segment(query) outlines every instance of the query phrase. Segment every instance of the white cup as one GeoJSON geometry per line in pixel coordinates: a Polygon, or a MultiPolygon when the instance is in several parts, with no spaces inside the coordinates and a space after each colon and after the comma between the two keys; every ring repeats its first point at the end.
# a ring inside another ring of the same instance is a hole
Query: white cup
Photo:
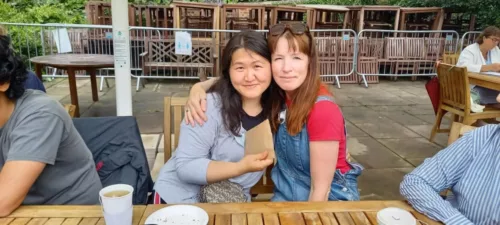
{"type": "Polygon", "coordinates": [[[417,222],[414,216],[409,212],[403,209],[393,207],[389,207],[381,210],[377,213],[377,219],[378,225],[415,225],[418,223],[417,222]]]}
{"type": "Polygon", "coordinates": [[[100,200],[106,224],[109,225],[131,225],[132,221],[133,211],[133,207],[132,200],[134,189],[132,186],[124,184],[117,184],[108,186],[102,189],[99,193],[100,200]],[[114,191],[125,191],[130,192],[124,196],[116,197],[106,197],[105,194],[114,191]]]}

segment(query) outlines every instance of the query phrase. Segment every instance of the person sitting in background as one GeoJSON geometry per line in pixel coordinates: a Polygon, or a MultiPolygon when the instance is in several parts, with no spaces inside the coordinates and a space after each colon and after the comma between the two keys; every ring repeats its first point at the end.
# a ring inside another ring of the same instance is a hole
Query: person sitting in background
{"type": "Polygon", "coordinates": [[[26,68],[21,59],[10,46],[9,37],[0,35],[0,217],[7,216],[21,205],[78,205],[99,204],[99,192],[102,187],[100,179],[97,173],[92,154],[75,128],[71,119],[60,103],[38,90],[25,90],[25,83],[27,75],[26,68]]]}
{"type": "MultiPolygon", "coordinates": [[[[500,50],[498,46],[500,39],[500,29],[491,25],[485,29],[478,37],[475,43],[468,46],[462,51],[457,62],[457,66],[463,67],[465,66],[469,72],[473,72],[477,73],[482,72],[500,72],[500,50]]],[[[486,105],[489,104],[495,104],[500,103],[499,91],[494,90],[483,87],[471,85],[471,92],[473,92],[479,96],[480,104],[486,105]]]]}
{"type": "Polygon", "coordinates": [[[436,220],[448,225],[487,225],[500,224],[500,211],[498,207],[500,196],[500,125],[491,124],[476,129],[467,133],[461,138],[431,158],[427,159],[418,167],[404,177],[400,187],[400,192],[416,210],[436,220]],[[450,188],[453,194],[443,199],[439,193],[450,188]]]}

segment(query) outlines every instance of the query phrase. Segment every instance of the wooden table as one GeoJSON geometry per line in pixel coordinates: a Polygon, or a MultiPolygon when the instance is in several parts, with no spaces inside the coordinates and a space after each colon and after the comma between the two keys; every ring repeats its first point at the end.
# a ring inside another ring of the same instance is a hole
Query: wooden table
{"type": "Polygon", "coordinates": [[[500,76],[496,76],[483,74],[470,72],[468,74],[469,79],[469,83],[472,84],[479,86],[484,87],[495,90],[500,91],[500,76]]]}
{"type": "Polygon", "coordinates": [[[96,70],[104,68],[114,67],[114,57],[111,55],[89,54],[59,54],[53,55],[40,56],[29,59],[35,66],[35,71],[38,77],[42,80],[42,73],[43,67],[48,66],[67,71],[69,83],[71,99],[71,104],[76,105],[75,116],[80,117],[77,89],[76,84],[76,78],[75,71],[80,70],[84,70],[88,72],[91,79],[92,97],[94,102],[98,101],[96,74],[96,70]]]}
{"type": "MultiPolygon", "coordinates": [[[[5,218],[0,218],[0,225],[12,225],[17,224],[22,225],[26,224],[49,225],[58,225],[63,224],[67,225],[71,224],[80,225],[104,225],[105,223],[101,209],[101,206],[22,206],[5,218]]],[[[134,206],[133,215],[133,225],[138,225],[147,206],[134,206]]]]}
{"type": "MultiPolygon", "coordinates": [[[[208,225],[295,225],[308,225],[312,224],[319,225],[377,225],[376,217],[376,213],[380,210],[387,207],[398,207],[410,211],[417,219],[425,222],[429,225],[437,225],[442,223],[436,222],[417,212],[403,201],[357,201],[353,202],[330,202],[318,203],[296,202],[286,202],[282,203],[272,202],[237,203],[225,204],[195,204],[207,211],[210,219],[208,225]]],[[[142,219],[140,224],[144,224],[147,217],[157,210],[167,205],[148,205],[142,219]]]]}

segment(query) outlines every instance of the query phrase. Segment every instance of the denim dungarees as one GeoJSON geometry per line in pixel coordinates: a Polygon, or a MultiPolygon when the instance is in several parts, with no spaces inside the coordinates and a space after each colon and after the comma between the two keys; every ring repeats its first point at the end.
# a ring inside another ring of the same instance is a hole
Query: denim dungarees
{"type": "MultiPolygon", "coordinates": [[[[308,201],[311,187],[310,160],[309,140],[307,132],[306,124],[296,136],[292,136],[288,133],[286,125],[286,104],[284,109],[280,114],[281,125],[279,127],[275,139],[275,151],[277,159],[277,163],[272,170],[271,176],[274,183],[274,195],[271,201],[308,201]]],[[[329,195],[328,200],[331,201],[339,201],[337,200],[350,201],[359,200],[359,193],[357,187],[357,178],[363,169],[361,165],[347,162],[352,168],[345,173],[341,173],[339,169],[336,170],[329,195]]],[[[320,96],[316,99],[316,103],[323,101],[329,101],[334,102],[333,97],[329,96],[320,96]]]]}

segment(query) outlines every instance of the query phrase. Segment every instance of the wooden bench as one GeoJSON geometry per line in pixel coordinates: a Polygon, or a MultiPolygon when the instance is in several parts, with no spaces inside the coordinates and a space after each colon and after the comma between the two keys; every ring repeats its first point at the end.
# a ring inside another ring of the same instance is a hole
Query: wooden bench
{"type": "MultiPolygon", "coordinates": [[[[188,97],[172,97],[168,96],[164,98],[164,163],[168,161],[177,147],[178,145],[180,130],[181,122],[183,121],[184,113],[184,107],[187,101],[188,97]]],[[[272,166],[267,168],[265,175],[262,178],[251,190],[251,194],[255,196],[259,194],[272,194],[273,192],[274,185],[271,179],[271,174],[272,166]]]]}
{"type": "Polygon", "coordinates": [[[211,38],[192,38],[192,55],[179,55],[175,54],[175,39],[145,39],[145,45],[146,51],[140,54],[142,65],[142,69],[145,76],[155,76],[151,73],[154,71],[164,71],[169,70],[177,72],[176,76],[185,78],[186,74],[180,74],[181,72],[185,73],[189,71],[196,71],[201,81],[207,80],[207,73],[214,74],[215,56],[216,58],[214,46],[216,46],[215,40],[211,38]]]}

